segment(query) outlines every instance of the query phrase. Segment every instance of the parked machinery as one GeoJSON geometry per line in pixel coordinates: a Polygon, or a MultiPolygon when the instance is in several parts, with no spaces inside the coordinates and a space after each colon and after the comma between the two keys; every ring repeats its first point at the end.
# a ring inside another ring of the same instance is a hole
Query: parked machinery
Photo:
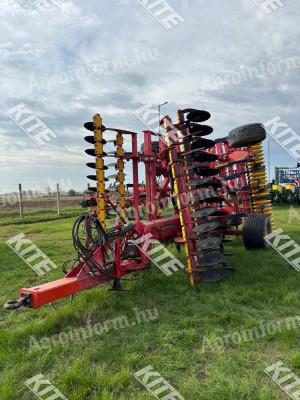
{"type": "Polygon", "coordinates": [[[148,237],[162,241],[172,240],[179,246],[184,245],[186,257],[186,272],[192,286],[208,281],[215,282],[223,279],[233,270],[227,265],[224,244],[227,235],[242,235],[247,249],[265,248],[264,236],[271,231],[273,225],[272,214],[265,172],[264,160],[261,143],[267,135],[262,124],[244,125],[230,132],[228,136],[215,140],[206,138],[214,131],[211,126],[204,124],[211,117],[207,111],[192,109],[177,110],[175,122],[167,115],[160,120],[165,134],[145,131],[142,151],[138,152],[136,132],[105,127],[99,114],[83,126],[91,133],[84,139],[93,146],[85,152],[95,159],[86,165],[96,172],[87,177],[96,183],[84,196],[83,205],[88,208],[87,213],[76,220],[72,231],[73,243],[77,253],[76,261],[66,262],[63,267],[65,278],[30,288],[19,289],[19,300],[6,303],[6,309],[14,309],[23,306],[38,308],[45,304],[112,280],[112,290],[121,290],[121,278],[128,274],[147,270],[151,264],[145,248],[140,245],[143,238],[148,237]],[[124,166],[129,160],[132,165],[132,192],[126,192],[124,166]],[[142,189],[139,183],[138,162],[145,165],[145,183],[142,189]],[[105,152],[104,148],[108,141],[107,133],[116,136],[110,141],[116,147],[114,152],[105,152]],[[173,213],[165,216],[164,207],[167,199],[173,203],[173,213]],[[140,217],[139,208],[142,202],[146,207],[146,220],[140,217]],[[131,143],[131,151],[124,151],[124,137],[128,137],[131,143]],[[107,219],[107,209],[114,211],[118,218],[107,219]],[[128,218],[128,204],[133,204],[133,217],[128,218]]]}
{"type": "Polygon", "coordinates": [[[277,204],[300,204],[300,164],[298,163],[296,168],[279,167],[275,167],[275,181],[272,182],[270,190],[271,199],[272,203],[277,204]]]}

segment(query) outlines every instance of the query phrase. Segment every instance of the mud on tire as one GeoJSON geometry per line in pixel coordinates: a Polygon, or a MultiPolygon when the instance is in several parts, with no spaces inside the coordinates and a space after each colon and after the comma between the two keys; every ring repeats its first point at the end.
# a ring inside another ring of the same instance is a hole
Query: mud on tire
{"type": "Polygon", "coordinates": [[[249,124],[241,126],[230,131],[228,135],[228,142],[231,147],[243,147],[255,144],[263,141],[266,137],[266,131],[262,123],[255,123],[253,124],[249,124]]]}

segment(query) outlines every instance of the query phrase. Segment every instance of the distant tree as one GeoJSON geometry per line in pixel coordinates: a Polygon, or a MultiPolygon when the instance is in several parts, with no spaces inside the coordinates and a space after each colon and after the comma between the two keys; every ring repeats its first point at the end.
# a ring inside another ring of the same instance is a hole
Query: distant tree
{"type": "Polygon", "coordinates": [[[29,189],[26,194],[26,196],[28,199],[32,199],[34,196],[34,191],[30,189],[29,189]]]}
{"type": "Polygon", "coordinates": [[[75,190],[73,189],[71,189],[67,192],[68,196],[76,196],[77,194],[75,190]]]}
{"type": "Polygon", "coordinates": [[[52,193],[51,188],[48,184],[48,187],[47,185],[45,189],[46,195],[51,195],[52,193]]]}

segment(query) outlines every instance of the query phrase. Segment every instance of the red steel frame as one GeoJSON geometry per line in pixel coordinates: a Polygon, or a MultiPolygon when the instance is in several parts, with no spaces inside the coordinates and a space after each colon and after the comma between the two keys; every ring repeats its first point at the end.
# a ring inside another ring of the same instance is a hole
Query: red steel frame
{"type": "MultiPolygon", "coordinates": [[[[137,146],[137,133],[131,132],[131,138],[132,152],[124,154],[124,159],[132,160],[133,184],[133,190],[134,228],[128,237],[140,236],[151,233],[155,239],[162,240],[176,237],[181,231],[180,219],[177,211],[172,217],[157,218],[157,201],[162,197],[170,193],[170,181],[168,175],[168,162],[164,156],[161,160],[158,155],[152,152],[152,136],[157,134],[150,131],[144,131],[144,154],[139,153],[137,146]],[[138,165],[141,161],[145,164],[146,180],[146,202],[149,208],[148,220],[144,222],[140,220],[138,209],[139,205],[139,186],[138,165]],[[158,188],[156,177],[158,165],[164,171],[164,180],[162,186],[158,188]]],[[[90,277],[86,271],[86,264],[78,265],[67,273],[65,277],[52,282],[47,283],[29,288],[23,288],[19,290],[20,299],[30,296],[30,298],[26,305],[34,308],[38,308],[46,304],[115,279],[119,279],[132,272],[145,269],[149,262],[148,257],[140,250],[140,262],[133,260],[121,260],[121,239],[117,238],[115,242],[115,250],[113,271],[110,275],[97,279],[90,277]]],[[[244,192],[234,195],[234,203],[226,199],[224,201],[228,207],[228,212],[252,212],[249,192],[244,192]]],[[[234,152],[230,158],[231,148],[226,144],[217,143],[212,151],[223,157],[225,163],[234,160],[234,152]]],[[[237,163],[235,171],[231,166],[221,169],[221,175],[229,175],[236,171],[245,172],[245,163],[237,163]]],[[[247,184],[247,175],[242,176],[229,182],[231,187],[241,187],[247,184]]],[[[176,168],[182,187],[186,187],[183,168],[177,163],[176,168]]],[[[102,253],[99,247],[92,256],[100,264],[104,262],[102,253]]],[[[185,206],[182,210],[184,218],[190,222],[189,207],[185,206]]],[[[176,160],[177,154],[181,149],[176,145],[169,149],[173,155],[176,160]]],[[[159,147],[161,152],[167,148],[163,140],[159,138],[159,147]]],[[[187,223],[187,235],[192,233],[192,225],[187,223]]],[[[246,151],[250,159],[254,156],[250,148],[246,151]]],[[[227,232],[234,234],[241,234],[237,230],[227,232]]]]}
{"type": "MultiPolygon", "coordinates": [[[[128,160],[132,159],[133,184],[133,192],[134,228],[130,236],[135,235],[142,236],[151,233],[154,239],[163,240],[176,236],[180,230],[180,225],[178,215],[157,219],[157,211],[156,200],[159,198],[156,180],[156,161],[157,156],[152,151],[152,143],[151,138],[154,132],[144,131],[144,137],[145,146],[144,149],[144,154],[139,154],[137,146],[137,133],[131,133],[132,152],[124,154],[124,158],[128,160]],[[144,162],[146,173],[146,193],[147,203],[151,204],[149,216],[149,220],[141,223],[138,210],[139,202],[139,188],[138,165],[140,161],[144,162]]],[[[147,255],[143,251],[139,251],[140,261],[130,260],[121,260],[121,241],[118,237],[115,241],[114,265],[112,273],[107,276],[97,278],[97,279],[90,277],[86,271],[88,265],[77,266],[68,272],[65,277],[51,282],[29,288],[23,288],[19,289],[20,299],[30,296],[30,301],[27,305],[33,308],[39,308],[44,305],[104,283],[117,279],[118,280],[132,272],[142,270],[146,268],[149,262],[147,255]]],[[[94,253],[93,258],[99,265],[103,265],[103,254],[99,247],[94,253]]],[[[164,186],[169,182],[166,179],[164,186]]]]}

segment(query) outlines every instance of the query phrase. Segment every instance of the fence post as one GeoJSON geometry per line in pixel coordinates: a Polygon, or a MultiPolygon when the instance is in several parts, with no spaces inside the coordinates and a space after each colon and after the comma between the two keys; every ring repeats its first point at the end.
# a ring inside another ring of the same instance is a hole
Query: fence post
{"type": "Polygon", "coordinates": [[[20,184],[18,185],[19,195],[19,207],[20,217],[22,220],[23,216],[23,204],[22,189],[22,185],[20,184]]]}
{"type": "Polygon", "coordinates": [[[57,185],[57,213],[59,216],[61,212],[60,207],[60,194],[59,183],[57,183],[56,187],[57,185]]]}

